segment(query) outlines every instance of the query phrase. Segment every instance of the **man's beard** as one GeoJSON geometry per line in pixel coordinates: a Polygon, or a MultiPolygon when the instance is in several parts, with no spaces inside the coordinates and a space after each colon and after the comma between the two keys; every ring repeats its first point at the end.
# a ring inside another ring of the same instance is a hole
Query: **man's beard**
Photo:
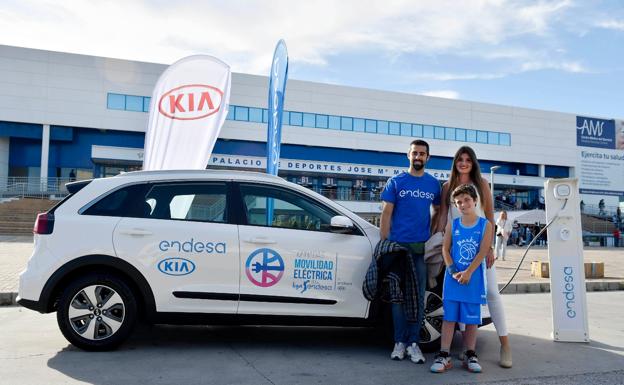
{"type": "Polygon", "coordinates": [[[422,170],[425,166],[425,163],[423,162],[414,161],[412,164],[415,170],[418,171],[422,170]]]}

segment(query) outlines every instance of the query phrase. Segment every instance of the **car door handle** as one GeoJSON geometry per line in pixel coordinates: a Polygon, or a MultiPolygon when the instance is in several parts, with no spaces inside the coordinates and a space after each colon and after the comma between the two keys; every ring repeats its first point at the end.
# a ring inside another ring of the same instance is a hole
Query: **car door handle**
{"type": "Polygon", "coordinates": [[[254,237],[252,238],[248,238],[244,240],[244,241],[248,243],[267,244],[272,244],[277,243],[276,241],[268,238],[258,237],[254,237]]]}
{"type": "Polygon", "coordinates": [[[145,230],[141,229],[134,228],[134,229],[123,230],[119,232],[122,234],[134,236],[146,236],[154,234],[150,231],[145,230]]]}

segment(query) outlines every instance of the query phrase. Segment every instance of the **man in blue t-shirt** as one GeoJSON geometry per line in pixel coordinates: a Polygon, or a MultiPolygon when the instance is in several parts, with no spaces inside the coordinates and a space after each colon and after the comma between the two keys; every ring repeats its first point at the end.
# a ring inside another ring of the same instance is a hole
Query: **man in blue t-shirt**
{"type": "Polygon", "coordinates": [[[395,346],[391,354],[391,359],[400,360],[404,358],[406,353],[414,363],[424,363],[425,359],[418,346],[420,330],[424,314],[424,295],[426,284],[427,271],[424,259],[424,243],[430,238],[431,223],[436,223],[437,214],[439,209],[441,192],[440,183],[432,176],[424,171],[430,156],[428,143],[422,140],[415,140],[411,142],[407,157],[410,163],[409,170],[389,179],[381,195],[383,206],[381,217],[380,232],[382,240],[388,239],[401,244],[409,250],[416,272],[418,283],[418,305],[417,318],[415,322],[407,321],[403,305],[399,303],[392,303],[392,310],[395,346]],[[433,220],[430,214],[433,206],[433,220]]]}

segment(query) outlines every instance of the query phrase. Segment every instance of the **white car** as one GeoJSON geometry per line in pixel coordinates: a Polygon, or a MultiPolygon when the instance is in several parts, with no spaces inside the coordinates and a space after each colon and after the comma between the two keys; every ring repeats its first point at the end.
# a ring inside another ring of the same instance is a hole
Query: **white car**
{"type": "MultiPolygon", "coordinates": [[[[193,324],[204,323],[327,325],[369,325],[378,321],[381,307],[366,300],[362,293],[362,283],[380,233],[378,228],[336,203],[310,190],[273,176],[259,173],[203,170],[199,171],[148,171],[132,172],[113,177],[67,184],[69,196],[49,211],[39,215],[35,224],[34,251],[26,269],[20,274],[19,305],[44,313],[56,311],[59,328],[70,343],[87,350],[113,349],[130,334],[137,318],[153,323],[193,324]]],[[[426,345],[439,342],[442,311],[439,293],[428,292],[422,342],[426,345]]]]}

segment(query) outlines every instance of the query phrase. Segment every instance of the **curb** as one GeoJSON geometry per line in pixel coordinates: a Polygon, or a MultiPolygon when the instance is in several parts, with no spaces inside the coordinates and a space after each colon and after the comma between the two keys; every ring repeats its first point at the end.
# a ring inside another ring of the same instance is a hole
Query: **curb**
{"type": "MultiPolygon", "coordinates": [[[[550,282],[532,282],[530,283],[512,283],[500,294],[515,294],[538,293],[550,293],[550,282]]],[[[624,280],[618,281],[592,281],[586,282],[586,291],[589,292],[612,291],[617,291],[624,290],[624,280]]],[[[0,292],[0,306],[12,306],[17,305],[16,299],[18,293],[14,292],[0,292]]],[[[499,289],[505,285],[503,284],[499,284],[499,289]]]]}
{"type": "MultiPolygon", "coordinates": [[[[512,283],[500,294],[514,294],[537,293],[550,293],[550,282],[532,282],[530,283],[512,283]]],[[[624,290],[624,280],[618,281],[586,281],[586,292],[609,291],[615,291],[624,290]]],[[[505,285],[503,284],[499,284],[499,290],[505,285]]]]}

